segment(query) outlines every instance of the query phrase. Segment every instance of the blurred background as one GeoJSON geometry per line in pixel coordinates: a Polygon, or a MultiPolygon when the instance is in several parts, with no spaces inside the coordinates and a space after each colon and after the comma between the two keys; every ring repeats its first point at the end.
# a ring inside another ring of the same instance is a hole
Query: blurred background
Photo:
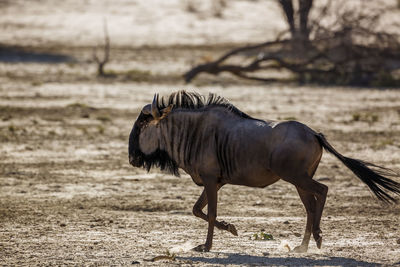
{"type": "Polygon", "coordinates": [[[206,225],[191,214],[192,207],[201,191],[182,170],[181,179],[154,170],[149,173],[128,165],[128,136],[140,109],[152,100],[154,93],[166,95],[181,88],[207,95],[213,92],[225,97],[241,110],[259,119],[298,120],[325,134],[334,147],[347,156],[364,159],[390,168],[400,169],[400,26],[400,2],[396,0],[365,1],[361,0],[122,0],[104,0],[0,0],[0,261],[7,265],[67,264],[124,265],[137,262],[171,251],[179,256],[170,264],[220,265],[359,265],[396,264],[400,259],[399,206],[382,207],[364,186],[334,158],[325,153],[315,178],[330,187],[322,224],[324,239],[322,251],[310,244],[311,254],[288,256],[285,244],[292,248],[300,242],[305,224],[305,212],[294,186],[279,182],[265,189],[225,186],[219,196],[219,214],[238,228],[239,238],[217,231],[215,236],[214,253],[200,255],[187,249],[204,241],[206,225]],[[271,233],[273,240],[259,243],[251,239],[259,231],[271,233]]]}
{"type": "MultiPolygon", "coordinates": [[[[35,70],[55,75],[60,79],[78,78],[87,80],[95,76],[96,67],[101,77],[107,77],[111,80],[140,81],[180,82],[184,72],[186,82],[191,81],[200,73],[221,74],[222,78],[212,78],[213,82],[220,82],[229,73],[241,78],[268,82],[272,81],[364,86],[393,87],[399,86],[399,3],[395,0],[366,1],[352,0],[348,1],[308,0],[295,1],[287,0],[247,1],[197,1],[193,0],[161,1],[66,1],[56,4],[52,1],[9,1],[3,0],[0,4],[2,14],[0,21],[2,27],[0,61],[8,63],[43,63],[35,70]],[[244,48],[219,61],[220,57],[235,48],[244,48]],[[189,70],[199,65],[204,67],[193,72],[189,70]],[[204,63],[215,63],[212,70],[204,63]],[[233,70],[225,65],[234,65],[233,70]]],[[[19,75],[6,67],[2,66],[3,76],[19,75]]],[[[45,83],[50,77],[35,78],[45,83]]],[[[26,75],[33,74],[25,64],[26,75]]]]}

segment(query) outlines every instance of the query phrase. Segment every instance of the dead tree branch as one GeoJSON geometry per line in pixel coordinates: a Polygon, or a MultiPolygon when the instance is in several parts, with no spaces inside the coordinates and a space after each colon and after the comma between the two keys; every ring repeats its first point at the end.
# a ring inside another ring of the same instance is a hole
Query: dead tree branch
{"type": "MultiPolygon", "coordinates": [[[[238,66],[237,65],[238,69],[232,68],[227,65],[228,67],[220,65],[229,58],[235,55],[238,55],[245,52],[253,50],[257,50],[263,48],[269,47],[275,45],[289,42],[289,40],[280,40],[278,41],[267,42],[255,45],[251,45],[234,49],[219,58],[215,61],[199,65],[193,68],[189,71],[184,74],[184,78],[187,83],[191,81],[194,77],[198,75],[199,73],[204,72],[212,74],[218,74],[224,71],[229,71],[237,75],[237,73],[242,72],[246,69],[250,70],[249,67],[244,67],[243,71],[239,69],[243,68],[238,66]]],[[[252,66],[253,70],[256,69],[252,66]]]]}
{"type": "Polygon", "coordinates": [[[110,40],[108,32],[107,22],[108,21],[104,20],[103,27],[104,37],[103,56],[101,59],[97,54],[97,50],[98,46],[93,49],[93,59],[97,64],[97,74],[102,77],[106,76],[104,69],[105,64],[109,62],[110,54],[110,40]]]}

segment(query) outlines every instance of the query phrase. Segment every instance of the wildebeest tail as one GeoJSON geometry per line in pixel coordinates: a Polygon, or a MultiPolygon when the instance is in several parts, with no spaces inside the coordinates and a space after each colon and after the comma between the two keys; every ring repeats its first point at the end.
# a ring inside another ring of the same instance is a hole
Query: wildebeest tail
{"type": "Polygon", "coordinates": [[[390,191],[397,195],[400,195],[400,184],[397,182],[384,176],[393,177],[399,177],[400,175],[394,171],[390,169],[386,168],[364,161],[343,156],[332,147],[325,138],[322,133],[318,133],[316,136],[321,144],[326,150],[334,155],[346,166],[363,182],[367,185],[376,196],[380,200],[389,203],[396,203],[396,199],[389,194],[390,191]]]}

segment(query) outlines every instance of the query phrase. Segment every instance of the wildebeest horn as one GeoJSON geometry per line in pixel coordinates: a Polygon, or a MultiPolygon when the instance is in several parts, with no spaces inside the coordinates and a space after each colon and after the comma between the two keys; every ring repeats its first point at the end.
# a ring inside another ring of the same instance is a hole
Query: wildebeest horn
{"type": "Polygon", "coordinates": [[[158,100],[158,94],[155,94],[153,100],[152,104],[151,105],[152,115],[154,119],[159,119],[160,115],[160,113],[157,106],[158,100]]]}
{"type": "Polygon", "coordinates": [[[147,104],[147,105],[143,107],[142,112],[147,115],[151,115],[151,104],[147,104]]]}

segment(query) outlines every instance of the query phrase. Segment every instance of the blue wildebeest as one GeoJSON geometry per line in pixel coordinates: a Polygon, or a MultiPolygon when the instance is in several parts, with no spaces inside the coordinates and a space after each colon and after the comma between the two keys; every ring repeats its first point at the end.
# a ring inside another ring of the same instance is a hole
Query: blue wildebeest
{"type": "Polygon", "coordinates": [[[400,194],[400,184],[384,176],[399,176],[394,171],[359,160],[346,157],[337,152],[327,141],[323,135],[296,121],[265,121],[253,118],[239,110],[222,97],[212,94],[207,97],[194,93],[180,91],[160,99],[156,93],[152,103],[143,107],[131,131],[129,141],[129,161],[131,165],[148,169],[155,166],[179,176],[179,167],[190,175],[196,184],[205,188],[193,208],[194,215],[208,221],[208,231],[206,243],[193,248],[198,251],[209,251],[212,246],[214,226],[237,235],[235,225],[216,220],[217,210],[217,191],[225,184],[243,185],[253,187],[265,187],[282,179],[294,185],[306,209],[307,215],[306,228],[302,244],[295,248],[296,252],[306,252],[312,234],[319,249],[322,242],[320,222],[328,190],[327,186],[312,179],[322,156],[323,148],[334,155],[371,189],[378,199],[387,202],[396,202],[389,192],[400,194]],[[207,216],[202,210],[208,204],[207,216]]]}

